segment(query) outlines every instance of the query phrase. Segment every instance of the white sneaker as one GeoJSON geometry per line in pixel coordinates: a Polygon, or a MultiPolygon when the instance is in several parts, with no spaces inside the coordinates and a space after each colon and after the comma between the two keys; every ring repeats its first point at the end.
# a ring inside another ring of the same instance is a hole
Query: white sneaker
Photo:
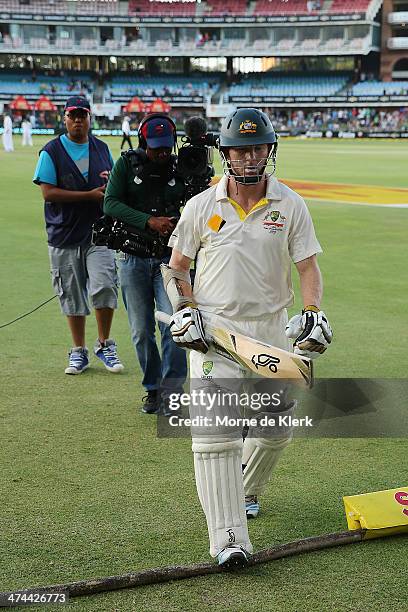
{"type": "Polygon", "coordinates": [[[237,569],[246,566],[248,562],[250,554],[242,547],[238,545],[230,545],[219,552],[217,556],[218,565],[219,565],[226,569],[237,569]]]}

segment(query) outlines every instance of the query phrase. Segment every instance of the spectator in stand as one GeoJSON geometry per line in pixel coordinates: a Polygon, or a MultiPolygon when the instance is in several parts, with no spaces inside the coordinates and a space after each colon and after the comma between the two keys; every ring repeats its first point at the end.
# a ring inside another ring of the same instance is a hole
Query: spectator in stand
{"type": "Polygon", "coordinates": [[[408,125],[407,110],[404,108],[392,111],[377,111],[376,109],[355,108],[351,109],[328,109],[322,112],[313,111],[304,115],[303,111],[295,111],[287,113],[284,111],[275,112],[273,118],[278,131],[285,131],[289,130],[293,135],[300,134],[312,129],[338,131],[360,131],[364,130],[373,131],[407,131],[408,125]]]}

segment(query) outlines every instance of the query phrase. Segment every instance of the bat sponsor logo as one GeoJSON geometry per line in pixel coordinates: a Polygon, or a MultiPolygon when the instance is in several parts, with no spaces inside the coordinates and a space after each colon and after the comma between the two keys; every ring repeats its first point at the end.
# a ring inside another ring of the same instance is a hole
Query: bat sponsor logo
{"type": "Polygon", "coordinates": [[[257,370],[260,367],[267,367],[271,372],[276,373],[278,369],[278,364],[280,363],[280,359],[269,354],[265,353],[262,353],[253,355],[251,361],[257,370]]]}
{"type": "Polygon", "coordinates": [[[235,534],[233,530],[231,529],[227,529],[226,531],[229,537],[229,543],[234,543],[236,540],[235,534]]]}

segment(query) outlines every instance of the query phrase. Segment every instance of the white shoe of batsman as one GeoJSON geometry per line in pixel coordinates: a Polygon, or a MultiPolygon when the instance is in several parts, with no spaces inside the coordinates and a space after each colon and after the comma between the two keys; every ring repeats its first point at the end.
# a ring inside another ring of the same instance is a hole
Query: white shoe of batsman
{"type": "Polygon", "coordinates": [[[218,565],[223,567],[225,569],[232,570],[241,568],[247,566],[250,555],[244,548],[238,545],[231,545],[218,552],[217,557],[218,565]]]}
{"type": "Polygon", "coordinates": [[[291,318],[286,327],[286,336],[294,340],[294,353],[314,359],[324,352],[332,340],[333,334],[332,329],[324,312],[319,310],[318,312],[306,310],[303,314],[298,314],[291,318]]]}
{"type": "Polygon", "coordinates": [[[208,351],[209,346],[205,336],[204,328],[200,311],[196,308],[186,307],[172,315],[169,326],[173,339],[179,346],[196,350],[205,353],[208,351]]]}

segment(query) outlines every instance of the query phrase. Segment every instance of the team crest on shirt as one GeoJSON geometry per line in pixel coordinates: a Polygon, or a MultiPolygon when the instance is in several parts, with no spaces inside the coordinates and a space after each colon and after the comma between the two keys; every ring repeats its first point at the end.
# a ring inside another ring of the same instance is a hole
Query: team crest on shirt
{"type": "Polygon", "coordinates": [[[240,124],[239,131],[241,134],[252,133],[256,133],[257,129],[257,124],[254,122],[250,120],[245,120],[240,124]]]}
{"type": "Polygon", "coordinates": [[[264,229],[273,234],[284,230],[285,228],[286,217],[281,214],[280,211],[275,210],[273,211],[269,211],[265,216],[262,221],[264,229]]]}
{"type": "Polygon", "coordinates": [[[204,361],[202,365],[203,376],[201,378],[203,379],[210,380],[213,378],[210,374],[212,370],[214,365],[214,361],[204,361]]]}

